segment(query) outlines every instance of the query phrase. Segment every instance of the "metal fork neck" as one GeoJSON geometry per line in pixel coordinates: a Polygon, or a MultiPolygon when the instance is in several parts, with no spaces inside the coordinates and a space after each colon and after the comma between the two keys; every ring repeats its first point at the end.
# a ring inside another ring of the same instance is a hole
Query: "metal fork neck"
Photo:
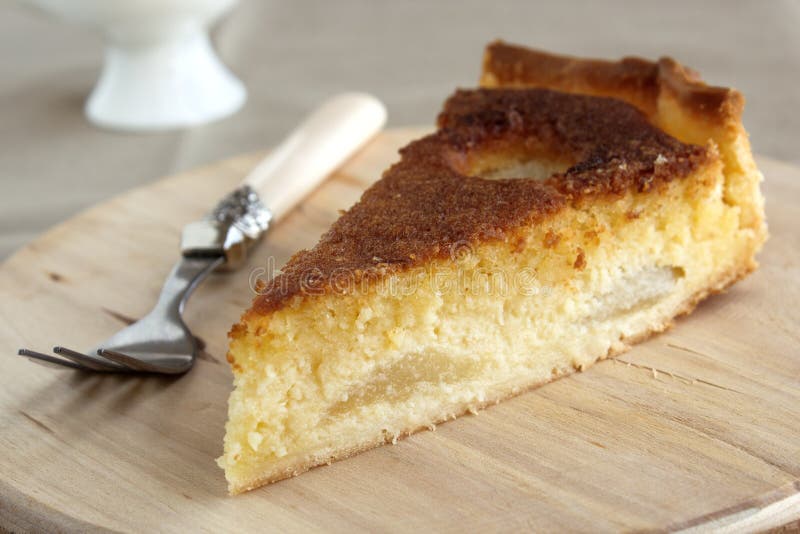
{"type": "Polygon", "coordinates": [[[171,318],[180,320],[186,300],[196,286],[213,271],[225,263],[225,256],[217,256],[216,258],[202,257],[184,257],[174,266],[163,287],[154,309],[166,312],[171,318]]]}

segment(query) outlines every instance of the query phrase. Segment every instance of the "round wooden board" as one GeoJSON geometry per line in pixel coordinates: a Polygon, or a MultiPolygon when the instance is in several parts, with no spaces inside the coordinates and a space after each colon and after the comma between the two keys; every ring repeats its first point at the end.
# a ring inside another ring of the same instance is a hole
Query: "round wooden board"
{"type": "Polygon", "coordinates": [[[271,231],[246,268],[231,275],[214,275],[189,302],[187,322],[207,346],[193,371],[178,379],[143,376],[104,376],[46,369],[14,355],[19,346],[43,350],[57,343],[78,348],[91,346],[149,310],[176,256],[180,228],[203,213],[239,181],[261,155],[244,156],[159,181],[95,207],[49,231],[0,266],[0,447],[0,527],[12,529],[110,529],[132,531],[392,530],[478,530],[628,530],[726,526],[747,530],[781,524],[800,517],[800,271],[800,238],[797,210],[800,200],[800,169],[761,157],[772,237],[760,256],[761,269],[725,294],[713,297],[669,331],[616,358],[481,412],[358,456],[234,498],[227,496],[224,478],[214,459],[220,455],[231,376],[225,360],[226,331],[251,301],[248,276],[272,255],[279,266],[298,248],[312,246],[323,231],[396,157],[397,149],[424,130],[386,131],[271,231]]]}

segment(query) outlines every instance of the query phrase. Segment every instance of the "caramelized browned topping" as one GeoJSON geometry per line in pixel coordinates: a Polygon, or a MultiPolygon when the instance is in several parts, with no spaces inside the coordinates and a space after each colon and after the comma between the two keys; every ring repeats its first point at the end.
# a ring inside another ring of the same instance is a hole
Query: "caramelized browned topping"
{"type": "Polygon", "coordinates": [[[402,160],[390,168],[331,228],[314,248],[297,253],[254,303],[253,312],[265,314],[282,306],[291,297],[302,293],[319,294],[329,291],[338,273],[354,273],[358,276],[376,276],[418,265],[431,259],[448,257],[454,246],[504,239],[522,226],[544,220],[566,205],[591,197],[655,189],[658,184],[688,175],[708,157],[705,148],[681,143],[650,124],[643,114],[628,104],[610,98],[576,95],[541,89],[458,90],[446,103],[439,120],[439,131],[401,149],[402,160]],[[567,171],[543,180],[528,178],[491,180],[469,175],[471,167],[483,154],[552,159],[574,163],[567,171]]]}

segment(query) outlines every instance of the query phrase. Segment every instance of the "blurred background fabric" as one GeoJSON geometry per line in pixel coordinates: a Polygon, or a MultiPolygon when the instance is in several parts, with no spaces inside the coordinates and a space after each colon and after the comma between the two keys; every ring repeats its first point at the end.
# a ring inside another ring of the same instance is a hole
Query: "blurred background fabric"
{"type": "Polygon", "coordinates": [[[82,28],[48,17],[15,0],[0,1],[0,259],[52,225],[89,206],[124,191],[187,168],[274,145],[322,98],[344,90],[365,90],[381,98],[390,110],[389,126],[433,124],[441,103],[457,87],[475,86],[484,44],[496,38],[567,54],[612,58],[633,54],[653,59],[667,54],[700,71],[708,83],[737,87],[747,96],[745,123],[757,154],[799,163],[800,99],[800,2],[795,0],[749,1],[560,1],[554,2],[469,0],[392,2],[373,0],[251,0],[242,2],[212,33],[222,59],[246,83],[250,96],[244,108],[232,117],[200,127],[158,134],[126,134],[97,129],[86,122],[81,108],[101,69],[103,39],[82,28]]]}

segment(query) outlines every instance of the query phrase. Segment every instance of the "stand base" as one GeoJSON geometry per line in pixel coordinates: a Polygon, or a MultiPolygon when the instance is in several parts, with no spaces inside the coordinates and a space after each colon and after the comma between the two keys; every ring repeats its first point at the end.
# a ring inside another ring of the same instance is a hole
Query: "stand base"
{"type": "Polygon", "coordinates": [[[148,131],[173,129],[206,123],[231,115],[241,108],[246,99],[246,91],[242,83],[222,64],[212,47],[206,32],[199,31],[163,42],[144,45],[140,43],[111,43],[106,50],[105,63],[101,76],[86,104],[85,111],[90,122],[102,127],[132,131],[148,131]]]}

